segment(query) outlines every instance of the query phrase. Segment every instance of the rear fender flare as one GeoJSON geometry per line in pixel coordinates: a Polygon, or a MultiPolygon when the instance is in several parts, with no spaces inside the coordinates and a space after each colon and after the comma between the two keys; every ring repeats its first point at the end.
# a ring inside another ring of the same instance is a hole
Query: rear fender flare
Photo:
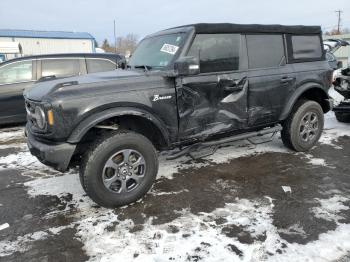
{"type": "Polygon", "coordinates": [[[327,93],[322,85],[316,82],[308,82],[310,83],[306,83],[299,87],[298,87],[294,93],[290,98],[283,109],[281,114],[280,115],[279,120],[281,121],[286,119],[292,110],[294,105],[300,97],[302,97],[305,92],[312,89],[315,89],[315,91],[323,93],[326,97],[329,97],[327,93]]]}

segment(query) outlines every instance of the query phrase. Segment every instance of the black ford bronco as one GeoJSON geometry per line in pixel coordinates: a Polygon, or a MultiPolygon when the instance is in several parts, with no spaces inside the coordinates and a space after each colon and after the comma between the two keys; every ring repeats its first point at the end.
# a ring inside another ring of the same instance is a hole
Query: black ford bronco
{"type": "Polygon", "coordinates": [[[169,29],[148,36],[141,41],[131,58],[127,69],[38,83],[24,93],[27,112],[26,132],[29,150],[42,162],[63,172],[77,163],[80,167],[80,180],[85,191],[96,203],[108,207],[126,205],[139,199],[151,188],[158,170],[157,151],[178,148],[182,149],[174,157],[193,151],[197,148],[280,131],[283,143],[289,148],[298,151],[306,151],[315,145],[322,133],[324,122],[323,114],[331,109],[332,104],[327,92],[332,80],[332,71],[325,58],[320,26],[243,25],[233,24],[193,24],[169,29]]]}

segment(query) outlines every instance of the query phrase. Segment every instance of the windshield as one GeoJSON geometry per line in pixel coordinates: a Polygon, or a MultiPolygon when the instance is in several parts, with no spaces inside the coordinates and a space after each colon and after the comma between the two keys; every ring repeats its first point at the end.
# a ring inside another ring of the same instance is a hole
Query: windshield
{"type": "Polygon", "coordinates": [[[175,34],[163,35],[147,38],[141,41],[137,48],[130,59],[129,64],[132,67],[138,67],[161,68],[168,66],[172,61],[174,57],[179,50],[181,45],[182,45],[185,34],[182,33],[175,34]]]}

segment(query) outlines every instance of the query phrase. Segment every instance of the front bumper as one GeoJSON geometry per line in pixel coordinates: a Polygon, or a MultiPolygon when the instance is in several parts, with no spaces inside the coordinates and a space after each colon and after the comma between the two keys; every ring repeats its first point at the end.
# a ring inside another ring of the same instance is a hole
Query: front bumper
{"type": "Polygon", "coordinates": [[[37,157],[39,161],[46,165],[50,166],[59,171],[63,172],[67,171],[69,164],[75,150],[76,145],[67,143],[47,143],[37,140],[31,133],[26,130],[27,140],[27,144],[31,154],[37,157]]]}

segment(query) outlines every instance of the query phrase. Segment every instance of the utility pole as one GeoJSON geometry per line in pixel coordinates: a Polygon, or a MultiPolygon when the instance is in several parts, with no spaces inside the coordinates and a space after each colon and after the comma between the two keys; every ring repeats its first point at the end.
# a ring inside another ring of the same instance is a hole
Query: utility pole
{"type": "Polygon", "coordinates": [[[114,33],[115,47],[115,53],[117,53],[117,44],[116,29],[116,20],[114,20],[114,33]]]}
{"type": "Polygon", "coordinates": [[[340,30],[341,16],[342,11],[341,10],[337,10],[334,12],[336,12],[338,17],[338,21],[337,30],[338,34],[340,34],[340,30]]]}

